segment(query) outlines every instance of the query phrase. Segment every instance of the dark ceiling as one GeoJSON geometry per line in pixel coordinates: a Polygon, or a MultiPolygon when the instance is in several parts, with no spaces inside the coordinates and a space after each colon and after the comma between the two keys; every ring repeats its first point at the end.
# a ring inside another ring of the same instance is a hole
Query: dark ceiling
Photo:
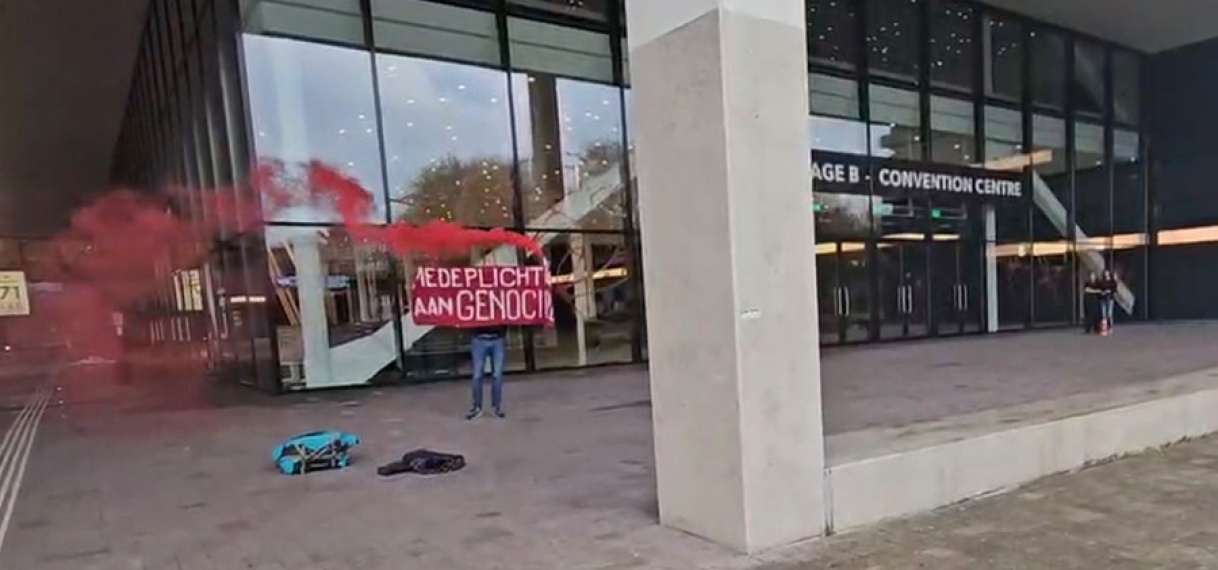
{"type": "Polygon", "coordinates": [[[147,0],[0,0],[0,235],[39,235],[53,232],[62,222],[74,202],[104,187],[108,179],[111,154],[121,120],[147,0]]]}

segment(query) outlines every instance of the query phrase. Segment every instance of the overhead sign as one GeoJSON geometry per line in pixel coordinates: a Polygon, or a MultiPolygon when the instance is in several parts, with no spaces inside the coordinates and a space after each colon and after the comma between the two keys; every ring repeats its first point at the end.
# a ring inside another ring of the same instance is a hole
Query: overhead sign
{"type": "Polygon", "coordinates": [[[24,272],[20,271],[0,271],[0,316],[25,316],[30,314],[30,305],[27,284],[24,272]]]}
{"type": "Polygon", "coordinates": [[[410,306],[414,323],[421,325],[467,328],[502,325],[523,326],[553,326],[554,320],[550,276],[547,268],[540,266],[483,266],[479,267],[422,267],[417,270],[413,283],[410,306]]]}
{"type": "Polygon", "coordinates": [[[1027,199],[1030,195],[1024,187],[1023,176],[1019,173],[949,165],[880,158],[840,153],[812,151],[812,178],[814,191],[866,194],[870,186],[872,194],[884,196],[956,197],[984,201],[1017,201],[1027,199]]]}

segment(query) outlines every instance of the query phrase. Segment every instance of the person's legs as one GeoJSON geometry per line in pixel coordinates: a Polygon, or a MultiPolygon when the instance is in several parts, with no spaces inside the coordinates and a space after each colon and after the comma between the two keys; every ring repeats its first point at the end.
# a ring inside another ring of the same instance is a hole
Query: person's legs
{"type": "Polygon", "coordinates": [[[474,336],[471,340],[472,372],[472,404],[469,416],[474,418],[482,408],[483,394],[483,379],[486,361],[489,347],[487,342],[474,336]]]}
{"type": "Polygon", "coordinates": [[[506,349],[506,338],[500,338],[488,343],[492,365],[493,384],[492,385],[492,403],[498,416],[503,417],[503,382],[504,384],[503,372],[506,349]]]}
{"type": "Polygon", "coordinates": [[[1106,298],[1102,302],[1103,319],[1108,329],[1111,329],[1113,324],[1114,299],[1110,298],[1106,298]]]}

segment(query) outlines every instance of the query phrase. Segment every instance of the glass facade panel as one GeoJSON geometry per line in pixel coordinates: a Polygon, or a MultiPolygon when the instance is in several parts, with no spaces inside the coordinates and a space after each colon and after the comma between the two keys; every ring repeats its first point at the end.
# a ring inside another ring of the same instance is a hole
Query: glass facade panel
{"type": "Polygon", "coordinates": [[[930,75],[932,84],[941,87],[970,92],[974,90],[974,81],[976,74],[977,45],[974,28],[976,11],[973,5],[943,0],[931,0],[930,30],[928,40],[930,48],[930,75]]]}
{"type": "Polygon", "coordinates": [[[390,206],[392,219],[414,223],[441,220],[479,227],[504,227],[514,225],[515,194],[512,183],[513,156],[507,74],[502,71],[429,59],[381,54],[377,56],[390,206]]]}
{"type": "Polygon", "coordinates": [[[896,158],[910,160],[918,160],[922,158],[921,117],[919,107],[919,96],[917,92],[873,84],[870,88],[870,116],[872,124],[870,134],[871,155],[879,157],[896,158]]]}
{"type": "Polygon", "coordinates": [[[849,69],[856,67],[859,61],[858,48],[858,5],[854,0],[807,0],[807,42],[811,60],[818,64],[849,69]]]}
{"type": "MultiPolygon", "coordinates": [[[[370,55],[364,51],[292,39],[244,35],[247,86],[255,149],[261,159],[281,162],[292,168],[316,160],[341,169],[372,193],[376,206],[372,221],[384,220],[385,197],[381,173],[370,55]]],[[[316,208],[301,196],[291,207],[267,210],[269,221],[306,223],[337,222],[337,211],[316,208]]]]}
{"type": "Polygon", "coordinates": [[[1054,109],[1064,109],[1067,92],[1067,39],[1061,34],[1043,29],[1033,29],[1028,32],[1028,45],[1030,50],[1031,68],[1030,78],[1033,103],[1038,106],[1054,109]]]}
{"type": "Polygon", "coordinates": [[[1127,125],[1138,125],[1142,100],[1140,96],[1141,72],[1140,58],[1136,55],[1125,51],[1115,51],[1112,53],[1113,99],[1115,121],[1127,125]]]}
{"type": "MultiPolygon", "coordinates": [[[[543,245],[554,272],[558,326],[552,331],[512,331],[509,369],[521,371],[635,361],[647,354],[638,263],[638,218],[628,133],[630,103],[622,5],[609,0],[243,0],[235,3],[153,0],[115,168],[136,184],[187,184],[183,207],[203,225],[217,217],[214,198],[253,200],[251,156],[295,166],[316,159],[345,171],[373,194],[377,208],[367,223],[450,221],[473,228],[503,227],[528,234],[543,245]]],[[[864,177],[854,184],[820,184],[814,190],[823,341],[828,344],[982,331],[980,305],[961,306],[952,284],[980,295],[990,275],[996,275],[998,327],[1061,325],[1076,320],[1078,279],[1101,254],[1140,297],[1145,291],[1147,200],[1139,86],[1142,57],[973,3],[949,0],[808,0],[809,146],[811,150],[857,155],[859,161],[894,159],[1025,172],[1036,203],[989,206],[903,195],[864,177]]],[[[270,228],[242,236],[229,226],[220,233],[233,248],[194,268],[165,267],[165,289],[146,317],[157,339],[211,339],[211,364],[267,389],[463,377],[469,373],[468,334],[414,325],[409,313],[410,279],[423,260],[397,257],[352,241],[328,207],[275,208],[270,228]],[[305,371],[305,341],[318,333],[330,359],[361,346],[368,369],[356,374],[340,363],[305,371]],[[305,331],[304,314],[320,315],[325,330],[305,331]],[[200,302],[188,302],[190,278],[200,302]]],[[[518,251],[470,251],[469,264],[522,262],[518,251]]]]}
{"type": "Polygon", "coordinates": [[[984,80],[986,95],[1012,101],[1018,101],[1022,98],[1023,88],[1025,83],[1023,59],[1024,53],[1024,28],[1020,22],[1000,16],[991,15],[986,18],[986,25],[983,29],[986,35],[983,39],[985,57],[984,80]]]}
{"type": "Polygon", "coordinates": [[[1108,97],[1105,78],[1106,72],[1106,51],[1096,43],[1084,41],[1076,41],[1074,45],[1074,76],[1072,84],[1075,112],[1092,117],[1102,118],[1107,108],[1108,97]]]}
{"type": "Polygon", "coordinates": [[[867,24],[868,62],[870,73],[913,81],[917,79],[921,70],[921,45],[923,32],[920,23],[922,19],[920,14],[923,0],[872,0],[868,3],[867,24]]]}
{"type": "Polygon", "coordinates": [[[973,102],[937,96],[931,96],[931,158],[933,162],[966,166],[978,163],[976,150],[975,115],[973,102]]]}

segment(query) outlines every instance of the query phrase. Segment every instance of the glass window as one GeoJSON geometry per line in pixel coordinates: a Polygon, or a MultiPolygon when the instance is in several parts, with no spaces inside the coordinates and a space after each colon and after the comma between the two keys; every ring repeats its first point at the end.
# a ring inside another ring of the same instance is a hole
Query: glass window
{"type": "Polygon", "coordinates": [[[610,0],[508,0],[509,5],[535,10],[539,12],[586,20],[601,21],[607,21],[611,4],[610,0]]]}
{"type": "MultiPolygon", "coordinates": [[[[330,42],[353,45],[365,45],[364,33],[359,0],[257,0],[246,12],[246,30],[250,32],[324,40],[330,42]]],[[[183,7],[184,12],[190,7],[187,2],[183,7]]],[[[190,35],[188,26],[187,39],[190,35]]]]}
{"type": "Polygon", "coordinates": [[[609,83],[613,81],[613,69],[609,35],[601,33],[518,18],[510,18],[508,23],[511,60],[514,69],[542,72],[567,77],[587,79],[609,83]]]}
{"type": "Polygon", "coordinates": [[[1066,122],[1059,118],[1041,115],[1033,115],[1032,161],[1033,168],[1039,180],[1051,191],[1051,195],[1056,199],[1056,204],[1051,204],[1047,213],[1038,202],[1034,209],[1033,229],[1038,240],[1049,240],[1056,244],[1067,235],[1068,227],[1059,222],[1069,219],[1069,212],[1073,202],[1072,197],[1066,150],[1066,122]]]}
{"type": "Polygon", "coordinates": [[[434,55],[453,60],[492,65],[499,65],[501,60],[494,16],[491,12],[456,7],[420,0],[375,0],[372,4],[374,37],[378,48],[407,54],[434,55]]]}
{"type": "Polygon", "coordinates": [[[1097,117],[1102,117],[1106,109],[1107,95],[1105,84],[1105,52],[1103,48],[1095,43],[1080,40],[1075,42],[1074,49],[1074,76],[1072,84],[1074,95],[1075,111],[1081,114],[1097,117]]]}
{"type": "MultiPolygon", "coordinates": [[[[282,38],[246,35],[244,41],[247,80],[255,149],[260,158],[280,161],[290,168],[317,160],[344,171],[372,194],[377,208],[370,221],[384,221],[384,196],[369,56],[366,51],[282,38]]],[[[337,221],[337,213],[302,199],[288,207],[268,213],[273,221],[310,222],[337,221]]]]}
{"type": "Polygon", "coordinates": [[[827,75],[813,74],[809,77],[810,95],[810,105],[812,113],[833,116],[855,118],[860,117],[859,89],[857,81],[827,75]]]}
{"type": "Polygon", "coordinates": [[[620,88],[609,84],[613,80],[609,35],[511,17],[509,31],[513,67],[518,71],[512,75],[512,92],[515,105],[517,152],[520,161],[523,221],[527,228],[601,230],[621,230],[624,226],[625,211],[624,190],[624,121],[620,88]]]}
{"type": "Polygon", "coordinates": [[[973,6],[944,0],[935,0],[931,5],[930,32],[929,36],[930,50],[931,82],[939,86],[969,91],[973,91],[974,85],[976,54],[975,50],[974,27],[975,12],[973,6]]]}
{"type": "Polygon", "coordinates": [[[852,69],[858,64],[857,35],[858,31],[857,20],[857,2],[853,0],[807,0],[807,24],[808,46],[810,58],[816,63],[852,69]]]}
{"type": "Polygon", "coordinates": [[[1114,215],[1113,219],[1114,233],[1142,233],[1146,231],[1146,197],[1143,183],[1142,162],[1140,156],[1140,137],[1136,131],[1117,129],[1114,133],[1114,167],[1115,171],[1114,190],[1114,215]]]}
{"type": "Polygon", "coordinates": [[[985,110],[985,156],[987,167],[1004,170],[1020,170],[1027,161],[1027,157],[1023,155],[1022,119],[1020,111],[1001,107],[987,106],[985,110]]]}
{"type": "Polygon", "coordinates": [[[917,92],[872,84],[870,88],[870,108],[872,125],[870,131],[870,147],[873,156],[911,160],[922,160],[922,147],[920,128],[919,96],[917,92]]]}
{"type": "Polygon", "coordinates": [[[1108,250],[1108,238],[1111,234],[1111,187],[1109,183],[1109,170],[1105,167],[1104,148],[1104,127],[1098,124],[1079,122],[1075,124],[1074,138],[1075,151],[1075,196],[1076,220],[1085,237],[1079,235],[1079,249],[1108,250]]]}
{"type": "Polygon", "coordinates": [[[990,15],[987,19],[985,29],[985,82],[987,95],[1013,101],[1020,101],[1024,84],[1023,61],[1023,28],[1018,21],[990,15]]]}
{"type": "Polygon", "coordinates": [[[920,16],[921,0],[873,0],[868,4],[867,41],[869,48],[870,73],[911,80],[916,80],[921,71],[920,60],[920,16]]]}
{"type": "Polygon", "coordinates": [[[1064,109],[1066,93],[1066,38],[1058,33],[1040,29],[1029,32],[1029,42],[1032,68],[1030,80],[1032,84],[1033,102],[1037,105],[1057,109],[1064,109]]]}
{"type": "Polygon", "coordinates": [[[1140,110],[1140,59],[1138,55],[1121,51],[1115,51],[1112,57],[1113,87],[1113,97],[1115,121],[1129,125],[1138,125],[1140,110]]]}
{"type": "Polygon", "coordinates": [[[474,66],[412,57],[380,54],[376,57],[380,83],[391,214],[393,219],[419,223],[431,220],[443,220],[478,227],[500,227],[512,225],[515,199],[512,182],[513,161],[507,76],[506,72],[474,66]]]}
{"type": "Polygon", "coordinates": [[[623,118],[619,87],[560,78],[545,74],[516,73],[512,80],[518,120],[517,139],[521,168],[522,204],[526,227],[552,229],[619,230],[625,225],[623,118]]]}
{"type": "Polygon", "coordinates": [[[975,114],[972,102],[968,101],[937,96],[931,96],[931,153],[933,162],[958,165],[971,165],[977,163],[975,147],[976,142],[975,131],[975,114]]]}
{"type": "Polygon", "coordinates": [[[630,258],[624,235],[570,233],[557,235],[544,246],[551,270],[554,293],[555,327],[537,330],[534,336],[537,365],[539,369],[565,368],[600,364],[630,362],[632,358],[631,345],[633,336],[635,307],[638,301],[629,280],[630,258]]]}

